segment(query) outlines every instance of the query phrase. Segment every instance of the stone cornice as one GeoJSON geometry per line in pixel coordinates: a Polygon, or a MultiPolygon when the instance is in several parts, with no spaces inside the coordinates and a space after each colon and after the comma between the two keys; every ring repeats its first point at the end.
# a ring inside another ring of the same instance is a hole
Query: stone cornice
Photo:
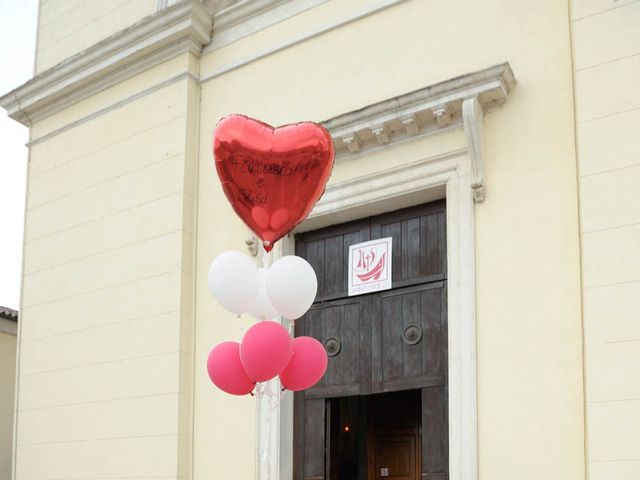
{"type": "Polygon", "coordinates": [[[211,40],[212,15],[197,0],[187,0],[167,8],[102,41],[36,76],[31,80],[0,98],[0,106],[4,107],[12,118],[26,125],[30,124],[140,72],[186,51],[198,54],[211,40]]]}
{"type": "Polygon", "coordinates": [[[287,0],[243,0],[221,10],[215,14],[215,26],[216,30],[226,28],[266,11],[286,2],[287,0]]]}
{"type": "Polygon", "coordinates": [[[333,137],[337,161],[356,157],[360,154],[423,135],[434,133],[449,128],[463,127],[467,142],[467,149],[471,172],[471,185],[474,201],[481,202],[485,199],[484,180],[484,160],[482,148],[482,130],[484,114],[504,103],[515,83],[515,78],[509,64],[505,63],[458,77],[371,105],[362,109],[332,118],[322,123],[333,137]]]}
{"type": "Polygon", "coordinates": [[[328,1],[329,0],[242,0],[227,7],[215,13],[213,22],[214,32],[212,40],[205,50],[207,52],[217,49],[234,42],[263,29],[271,26],[328,1]]]}
{"type": "Polygon", "coordinates": [[[504,63],[436,84],[368,106],[362,109],[338,116],[323,122],[323,126],[328,129],[334,140],[337,161],[357,154],[420,135],[432,133],[441,129],[463,125],[463,101],[470,99],[476,99],[481,110],[486,112],[504,103],[515,83],[515,78],[508,63],[504,63]]]}

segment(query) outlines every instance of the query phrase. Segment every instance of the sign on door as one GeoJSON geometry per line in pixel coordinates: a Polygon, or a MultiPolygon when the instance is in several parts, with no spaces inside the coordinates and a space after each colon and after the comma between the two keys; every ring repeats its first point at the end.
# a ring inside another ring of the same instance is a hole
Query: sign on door
{"type": "Polygon", "coordinates": [[[351,296],[364,294],[378,291],[391,289],[392,283],[391,267],[392,255],[392,237],[369,241],[349,246],[349,276],[348,295],[351,296]]]}

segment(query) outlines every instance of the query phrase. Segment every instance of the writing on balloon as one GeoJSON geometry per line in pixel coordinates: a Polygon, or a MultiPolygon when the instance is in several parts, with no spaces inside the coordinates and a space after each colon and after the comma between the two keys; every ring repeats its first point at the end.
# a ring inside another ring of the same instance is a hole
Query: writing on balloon
{"type": "Polygon", "coordinates": [[[245,203],[252,205],[265,205],[268,201],[268,194],[254,192],[253,190],[241,188],[239,191],[242,198],[245,203]]]}
{"type": "Polygon", "coordinates": [[[239,160],[235,160],[233,163],[234,166],[243,172],[255,175],[260,175],[264,174],[282,177],[286,177],[301,173],[305,173],[309,171],[320,167],[321,165],[319,161],[315,159],[293,166],[283,165],[276,163],[268,163],[255,159],[246,158],[239,160]]]}

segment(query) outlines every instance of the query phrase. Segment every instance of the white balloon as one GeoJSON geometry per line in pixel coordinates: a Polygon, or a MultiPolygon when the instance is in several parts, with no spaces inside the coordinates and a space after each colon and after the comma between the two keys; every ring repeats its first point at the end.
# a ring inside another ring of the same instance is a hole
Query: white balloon
{"type": "Polygon", "coordinates": [[[259,271],[260,282],[258,295],[254,302],[246,311],[257,320],[272,320],[278,313],[278,312],[269,300],[266,290],[266,286],[267,268],[260,268],[259,271]]]}
{"type": "Polygon", "coordinates": [[[258,295],[260,283],[258,270],[254,262],[248,256],[236,251],[227,251],[217,256],[210,266],[208,274],[208,283],[210,291],[219,303],[228,310],[236,314],[244,313],[252,304],[258,295]]]}
{"type": "Polygon", "coordinates": [[[315,299],[317,291],[317,279],[314,271],[310,264],[300,257],[292,255],[283,257],[275,262],[268,271],[266,282],[268,298],[281,315],[290,320],[297,319],[306,313],[315,299]]]}

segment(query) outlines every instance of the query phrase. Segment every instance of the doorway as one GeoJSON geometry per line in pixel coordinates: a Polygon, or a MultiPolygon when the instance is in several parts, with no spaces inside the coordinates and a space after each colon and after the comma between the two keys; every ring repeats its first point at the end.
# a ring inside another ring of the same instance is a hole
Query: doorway
{"type": "Polygon", "coordinates": [[[329,446],[330,451],[328,468],[330,480],[420,480],[421,440],[420,434],[421,422],[420,390],[405,391],[375,395],[336,398],[329,400],[330,421],[329,446]]]}
{"type": "Polygon", "coordinates": [[[296,336],[307,335],[318,339],[326,348],[329,358],[327,372],[321,381],[312,388],[294,395],[294,480],[376,480],[384,478],[446,480],[448,476],[448,398],[446,205],[443,200],[297,235],[295,253],[310,262],[318,278],[318,295],[309,312],[295,323],[296,336]],[[392,289],[356,296],[348,296],[348,254],[350,245],[392,236],[392,289]]]}

